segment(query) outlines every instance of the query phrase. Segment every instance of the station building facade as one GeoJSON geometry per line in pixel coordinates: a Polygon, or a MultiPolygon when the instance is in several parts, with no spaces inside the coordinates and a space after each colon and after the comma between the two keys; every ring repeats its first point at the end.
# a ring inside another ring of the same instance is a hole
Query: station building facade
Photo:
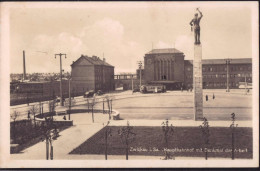
{"type": "MultiPolygon", "coordinates": [[[[167,49],[154,49],[147,53],[144,57],[144,84],[161,84],[165,85],[168,90],[181,89],[181,88],[186,89],[193,87],[193,60],[184,60],[185,56],[184,53],[174,48],[167,49]]],[[[243,58],[241,59],[229,59],[230,62],[227,65],[227,59],[208,59],[202,60],[203,87],[205,89],[223,89],[227,87],[227,67],[229,71],[229,88],[239,88],[239,83],[242,82],[252,83],[252,58],[243,58]]]]}
{"type": "Polygon", "coordinates": [[[101,90],[105,92],[110,91],[115,89],[114,82],[114,66],[111,65],[106,62],[104,58],[102,61],[99,57],[95,56],[90,57],[82,55],[81,56],[81,57],[76,60],[76,61],[72,63],[71,68],[72,85],[72,89],[76,90],[83,93],[87,91],[93,90],[96,91],[101,90]]]}

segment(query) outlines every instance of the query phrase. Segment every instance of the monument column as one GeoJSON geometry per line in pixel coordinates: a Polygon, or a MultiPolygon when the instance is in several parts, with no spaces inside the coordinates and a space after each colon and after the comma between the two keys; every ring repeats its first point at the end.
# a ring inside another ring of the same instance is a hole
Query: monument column
{"type": "Polygon", "coordinates": [[[194,47],[194,51],[193,70],[193,79],[194,97],[194,119],[197,120],[202,120],[203,118],[203,100],[202,77],[202,45],[200,44],[195,44],[194,47]]]}

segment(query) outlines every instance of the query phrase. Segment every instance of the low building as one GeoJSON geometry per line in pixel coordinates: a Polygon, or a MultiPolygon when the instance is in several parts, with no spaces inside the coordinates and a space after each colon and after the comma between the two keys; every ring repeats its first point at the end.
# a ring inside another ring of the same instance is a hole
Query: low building
{"type": "Polygon", "coordinates": [[[76,60],[76,61],[72,63],[71,68],[72,86],[72,90],[83,93],[87,91],[93,90],[96,91],[101,90],[105,92],[114,90],[115,89],[114,82],[114,66],[113,66],[109,64],[105,61],[105,57],[102,61],[99,57],[95,56],[90,57],[82,55],[81,56],[81,57],[76,60]]]}
{"type": "MultiPolygon", "coordinates": [[[[250,58],[242,58],[240,59],[229,59],[229,64],[226,63],[227,59],[208,59],[202,60],[202,66],[203,84],[203,88],[206,89],[222,89],[227,88],[227,66],[228,64],[229,74],[229,88],[239,88],[239,83],[243,82],[252,83],[252,59],[250,58]]],[[[185,60],[185,86],[190,89],[193,85],[193,61],[191,60],[185,60]]]]}

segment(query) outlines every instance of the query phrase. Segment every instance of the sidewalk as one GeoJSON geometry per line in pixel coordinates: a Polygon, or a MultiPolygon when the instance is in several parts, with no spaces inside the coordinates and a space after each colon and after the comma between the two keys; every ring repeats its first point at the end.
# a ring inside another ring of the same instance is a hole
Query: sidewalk
{"type": "MultiPolygon", "coordinates": [[[[95,114],[96,123],[92,123],[92,121],[91,114],[74,114],[70,116],[74,123],[74,126],[65,130],[60,133],[60,136],[57,140],[53,141],[54,153],[54,159],[65,159],[69,157],[70,156],[68,153],[81,144],[96,133],[97,132],[103,128],[103,123],[106,123],[108,119],[108,115],[99,114],[95,114]]],[[[16,160],[45,160],[46,158],[46,142],[44,141],[45,142],[40,142],[35,145],[24,150],[21,153],[17,154],[11,154],[11,159],[16,160]]]]}
{"type": "MultiPolygon", "coordinates": [[[[104,155],[73,155],[69,154],[72,150],[80,145],[96,133],[101,130],[108,120],[108,115],[100,114],[95,114],[95,123],[92,123],[91,113],[87,114],[80,113],[78,114],[72,114],[71,117],[74,123],[74,126],[65,130],[61,132],[57,140],[53,141],[54,153],[54,160],[61,160],[65,159],[80,160],[84,159],[95,160],[104,160],[104,155]]],[[[31,147],[24,150],[18,154],[11,154],[11,160],[46,160],[46,144],[44,140],[44,142],[40,142],[31,147]]],[[[130,120],[130,126],[160,126],[164,120],[130,120]]],[[[169,123],[174,125],[178,127],[182,126],[197,127],[202,124],[202,121],[182,120],[169,120],[169,123]]],[[[133,156],[129,155],[129,160],[159,160],[164,156],[133,156]]],[[[210,121],[209,123],[210,127],[229,127],[231,123],[230,121],[210,121]]],[[[127,120],[111,120],[109,126],[127,126],[127,120]]],[[[236,123],[240,127],[252,127],[252,121],[237,121],[236,123]]],[[[125,155],[116,155],[110,156],[109,154],[108,159],[114,159],[125,160],[125,155]]],[[[175,157],[176,160],[191,159],[188,157],[175,157]]],[[[192,157],[192,159],[204,159],[201,157],[192,157]]],[[[216,158],[212,158],[213,160],[218,159],[216,158]]],[[[56,116],[61,117],[63,116],[56,116]]],[[[56,119],[62,119],[58,118],[56,119]]]]}
{"type": "MultiPolygon", "coordinates": [[[[199,127],[201,124],[202,126],[203,121],[184,120],[169,120],[169,124],[172,124],[173,126],[180,127],[199,127]]],[[[161,126],[162,123],[166,121],[164,120],[129,120],[130,127],[131,126],[161,126]]],[[[209,126],[212,127],[230,127],[231,123],[231,121],[209,121],[209,126]]],[[[109,125],[112,126],[126,126],[127,124],[127,120],[120,120],[118,121],[111,121],[109,125]]],[[[237,121],[234,123],[238,124],[238,127],[252,127],[252,121],[237,121]]]]}

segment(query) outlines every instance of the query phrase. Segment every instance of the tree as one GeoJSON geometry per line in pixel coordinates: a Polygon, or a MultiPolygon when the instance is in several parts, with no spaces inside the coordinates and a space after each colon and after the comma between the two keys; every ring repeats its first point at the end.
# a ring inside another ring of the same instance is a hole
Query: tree
{"type": "Polygon", "coordinates": [[[39,106],[37,105],[32,105],[29,110],[32,115],[33,113],[34,119],[33,118],[34,122],[34,126],[36,127],[36,124],[35,119],[36,121],[35,116],[36,114],[39,110],[39,106]]]}
{"type": "Polygon", "coordinates": [[[66,99],[65,102],[65,106],[67,107],[69,116],[69,121],[70,119],[71,107],[75,105],[76,103],[75,99],[66,99]]]}
{"type": "Polygon", "coordinates": [[[94,107],[98,102],[96,98],[95,97],[94,95],[90,100],[90,102],[92,113],[92,121],[94,124],[94,107]]]}
{"type": "Polygon", "coordinates": [[[110,127],[108,126],[110,122],[108,120],[105,130],[105,160],[107,160],[107,155],[108,141],[108,137],[113,135],[110,133],[112,132],[110,127]]]}
{"type": "Polygon", "coordinates": [[[172,159],[173,158],[168,152],[169,143],[168,143],[171,137],[173,137],[174,129],[173,125],[171,124],[169,127],[169,122],[167,118],[166,121],[162,123],[162,129],[164,137],[164,141],[166,149],[165,153],[165,157],[164,160],[172,159]]]}
{"type": "Polygon", "coordinates": [[[12,114],[11,112],[11,116],[10,116],[13,121],[13,132],[14,142],[16,142],[16,121],[20,114],[18,111],[14,110],[12,114]]]}
{"type": "Polygon", "coordinates": [[[49,112],[52,116],[53,119],[53,115],[55,114],[55,109],[57,105],[56,102],[55,98],[54,100],[50,100],[49,103],[49,112]]]}
{"type": "Polygon", "coordinates": [[[233,161],[234,159],[234,147],[235,133],[235,129],[238,125],[239,124],[235,124],[235,113],[232,113],[231,116],[232,124],[230,125],[231,131],[231,136],[232,134],[231,138],[232,150],[232,154],[231,157],[233,161]]]}
{"type": "Polygon", "coordinates": [[[210,134],[209,129],[209,125],[207,120],[204,116],[202,125],[198,126],[201,128],[203,140],[204,140],[204,144],[205,148],[204,147],[205,156],[206,161],[208,157],[207,149],[209,145],[209,138],[210,134]]]}
{"type": "Polygon", "coordinates": [[[107,100],[108,109],[109,117],[109,121],[111,119],[112,107],[112,103],[114,99],[114,96],[110,95],[106,95],[105,98],[106,102],[107,100]]]}
{"type": "Polygon", "coordinates": [[[53,160],[53,146],[52,142],[57,139],[58,136],[59,138],[59,133],[58,128],[57,130],[53,123],[53,118],[51,117],[46,117],[45,120],[45,122],[42,122],[41,128],[42,138],[41,138],[43,142],[45,139],[46,143],[46,160],[48,160],[50,155],[50,159],[53,160]],[[51,147],[50,154],[49,151],[49,145],[51,147]]]}
{"type": "Polygon", "coordinates": [[[135,139],[136,134],[133,132],[133,128],[134,127],[130,126],[129,121],[127,121],[127,126],[125,127],[121,127],[118,131],[118,135],[119,135],[122,142],[125,146],[126,156],[126,160],[128,160],[129,144],[133,142],[135,139]]]}

